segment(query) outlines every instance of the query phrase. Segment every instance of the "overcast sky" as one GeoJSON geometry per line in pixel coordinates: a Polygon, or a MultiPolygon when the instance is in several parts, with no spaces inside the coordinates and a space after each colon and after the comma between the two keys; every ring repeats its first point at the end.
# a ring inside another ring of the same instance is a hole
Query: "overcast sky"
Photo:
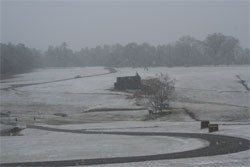
{"type": "Polygon", "coordinates": [[[99,1],[70,0],[66,1],[54,0],[18,0],[14,1],[8,0],[1,0],[1,42],[23,43],[27,46],[45,50],[50,45],[60,45],[63,41],[67,42],[69,46],[75,50],[85,47],[95,47],[98,45],[119,43],[124,44],[131,42],[141,43],[146,42],[153,45],[166,44],[176,41],[181,37],[185,35],[189,35],[201,40],[204,40],[207,35],[216,32],[220,32],[226,35],[232,35],[240,40],[241,46],[245,47],[249,47],[249,0],[234,0],[230,1],[226,0],[192,0],[158,1],[154,0],[150,1],[128,1],[123,0],[109,1],[105,0],[99,1]]]}

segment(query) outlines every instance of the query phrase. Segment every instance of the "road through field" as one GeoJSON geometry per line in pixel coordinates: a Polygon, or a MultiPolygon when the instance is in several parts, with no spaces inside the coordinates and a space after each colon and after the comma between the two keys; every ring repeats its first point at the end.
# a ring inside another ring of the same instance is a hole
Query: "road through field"
{"type": "Polygon", "coordinates": [[[86,134],[94,134],[117,135],[144,136],[165,136],[176,137],[193,138],[205,140],[209,142],[209,146],[203,147],[198,149],[180,152],[151,155],[138,156],[116,157],[99,158],[89,159],[75,159],[69,160],[47,161],[27,162],[5,163],[0,164],[0,166],[5,167],[12,167],[16,166],[20,167],[25,166],[68,166],[87,165],[106,164],[121,163],[136,162],[158,160],[175,159],[184,158],[188,158],[209,156],[220,155],[234,153],[247,150],[250,148],[250,144],[249,140],[241,138],[219,135],[210,134],[192,133],[178,133],[156,132],[130,132],[108,131],[99,131],[77,130],[59,129],[47,127],[33,125],[29,125],[26,127],[30,128],[42,130],[71,133],[86,134]]]}
{"type": "Polygon", "coordinates": [[[71,80],[85,78],[100,76],[111,74],[117,72],[115,69],[109,68],[111,69],[106,69],[110,72],[108,72],[97,74],[92,75],[80,76],[81,75],[71,78],[73,77],[69,78],[66,78],[58,80],[49,81],[43,82],[34,83],[20,84],[16,84],[12,85],[9,87],[0,89],[1,90],[8,90],[17,88],[22,87],[37,85],[47,84],[52,83],[61,82],[71,80]]]}

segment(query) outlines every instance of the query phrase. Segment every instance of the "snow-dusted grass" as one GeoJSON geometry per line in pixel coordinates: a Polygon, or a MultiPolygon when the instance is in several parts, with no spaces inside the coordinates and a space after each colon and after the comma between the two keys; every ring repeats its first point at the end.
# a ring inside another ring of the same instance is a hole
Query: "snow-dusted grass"
{"type": "MultiPolygon", "coordinates": [[[[200,129],[200,122],[196,121],[187,121],[183,122],[183,121],[172,122],[166,121],[148,121],[150,122],[142,121],[115,121],[117,122],[97,123],[76,124],[60,125],[51,125],[41,124],[39,125],[49,127],[61,129],[78,130],[90,130],[113,131],[133,131],[154,132],[170,132],[193,133],[208,133],[208,129],[200,129]]],[[[221,134],[225,135],[241,137],[243,138],[250,139],[250,123],[242,122],[226,122],[210,121],[210,123],[214,123],[219,124],[219,131],[217,132],[213,132],[213,134],[221,134]]]]}
{"type": "Polygon", "coordinates": [[[36,83],[52,81],[64,79],[69,78],[73,78],[79,75],[80,76],[85,76],[99,74],[104,72],[103,67],[89,67],[79,68],[74,67],[70,68],[58,68],[42,69],[38,69],[32,72],[28,73],[20,74],[14,76],[16,77],[12,78],[3,80],[2,84],[1,82],[1,87],[2,85],[6,85],[8,86],[12,84],[23,84],[36,83]]]}
{"type": "MultiPolygon", "coordinates": [[[[81,113],[89,109],[100,108],[136,108],[139,102],[134,99],[128,98],[128,94],[122,92],[110,91],[113,87],[116,77],[121,76],[133,75],[137,72],[144,78],[157,76],[161,73],[168,73],[170,77],[176,80],[176,99],[172,106],[181,108],[184,107],[195,113],[198,118],[222,121],[245,121],[249,120],[249,94],[239,82],[235,75],[240,75],[242,79],[246,80],[249,84],[249,66],[226,66],[224,67],[179,67],[169,68],[163,67],[149,68],[149,71],[144,71],[143,68],[118,68],[116,73],[98,76],[84,78],[80,78],[59,82],[49,83],[16,88],[13,90],[1,90],[1,110],[11,110],[13,117],[17,116],[27,120],[32,118],[33,116],[40,117],[40,121],[52,114],[52,121],[61,120],[61,118],[53,116],[56,113],[61,112],[70,115],[76,112],[81,118],[81,113]]],[[[86,76],[106,73],[109,72],[102,67],[87,67],[85,68],[49,69],[44,69],[29,73],[19,75],[15,78],[8,79],[2,81],[1,86],[4,87],[16,84],[46,82],[55,80],[75,77],[77,75],[86,76]]],[[[66,123],[70,121],[68,116],[66,123]]],[[[133,114],[138,112],[129,112],[133,114]]]]}
{"type": "MultiPolygon", "coordinates": [[[[248,167],[250,163],[250,150],[232,154],[215,156],[194,158],[182,159],[169,160],[153,161],[142,162],[132,163],[116,164],[100,165],[95,165],[98,167],[136,167],[141,166],[150,167],[154,166],[165,167],[204,167],[202,166],[209,167],[248,167]]],[[[68,129],[103,129],[115,131],[117,130],[122,131],[130,131],[163,132],[180,132],[206,133],[209,131],[206,129],[199,129],[199,122],[117,122],[113,123],[97,124],[73,125],[63,125],[58,127],[68,129]],[[136,129],[132,127],[137,127],[136,129]],[[145,127],[143,128],[138,128],[140,127],[145,127]]],[[[219,123],[219,131],[212,134],[220,134],[224,135],[235,136],[250,139],[250,125],[244,124],[246,125],[239,125],[243,122],[211,122],[214,123],[219,123]]]]}
{"type": "MultiPolygon", "coordinates": [[[[115,108],[122,107],[130,108],[135,107],[134,103],[134,99],[127,99],[124,93],[118,92],[112,92],[106,89],[112,88],[114,83],[116,79],[116,75],[112,74],[107,75],[84,78],[80,78],[59,82],[49,83],[37,85],[32,85],[24,87],[15,88],[14,90],[1,90],[1,106],[2,110],[8,110],[12,111],[12,115],[16,116],[23,117],[22,114],[30,115],[30,114],[39,116],[40,115],[53,114],[56,112],[62,112],[70,114],[75,113],[81,113],[85,110],[92,108],[115,107],[115,108]]],[[[88,68],[64,69],[64,72],[62,69],[56,70],[56,75],[66,78],[74,77],[76,74],[93,75],[106,73],[109,72],[102,67],[97,67],[93,68],[88,68]]],[[[27,81],[27,83],[32,83],[31,79],[33,75],[35,77],[33,79],[35,83],[37,78],[37,73],[28,73],[30,74],[21,75],[16,78],[11,79],[2,84],[6,85],[14,83],[17,84],[23,83],[20,78],[24,78],[23,80],[27,81]]],[[[54,69],[47,69],[49,70],[42,71],[44,80],[45,71],[48,75],[47,82],[52,80],[51,75],[55,73],[54,69]]]]}
{"type": "Polygon", "coordinates": [[[96,135],[77,134],[53,132],[49,132],[36,130],[27,129],[23,131],[24,136],[12,137],[2,137],[1,140],[2,147],[1,158],[1,162],[15,162],[30,161],[74,159],[81,158],[100,158],[126,156],[147,155],[165,153],[176,152],[198,148],[203,147],[208,145],[208,142],[197,139],[189,139],[169,137],[155,136],[144,137],[140,136],[127,136],[105,135],[100,134],[96,135]]]}
{"type": "Polygon", "coordinates": [[[101,165],[97,165],[94,167],[142,167],[140,166],[147,167],[249,167],[250,162],[249,159],[249,153],[248,151],[244,151],[236,154],[222,155],[218,156],[204,157],[199,158],[179,159],[171,160],[153,161],[143,162],[133,163],[115,164],[101,165]]]}
{"type": "MultiPolygon", "coordinates": [[[[11,117],[0,118],[6,121],[13,121],[17,117],[20,124],[25,123],[33,123],[65,129],[76,129],[114,131],[131,131],[164,132],[207,133],[207,129],[200,129],[200,123],[193,120],[182,108],[186,108],[199,119],[207,119],[214,123],[219,123],[219,132],[214,133],[250,139],[249,110],[249,94],[234,75],[239,75],[249,83],[249,66],[234,66],[232,67],[184,67],[168,68],[164,67],[150,68],[148,72],[140,68],[119,68],[116,73],[104,75],[43,84],[16,88],[11,90],[1,90],[1,111],[11,111],[11,117]],[[157,76],[161,73],[168,73],[170,77],[176,80],[176,100],[170,104],[175,108],[175,113],[153,121],[142,121],[148,114],[147,110],[85,112],[86,110],[98,108],[137,108],[143,106],[137,106],[141,101],[129,98],[129,94],[124,92],[111,91],[117,76],[135,75],[136,71],[144,78],[157,76]],[[58,113],[66,113],[66,118],[54,114],[58,113]],[[32,118],[36,116],[36,122],[32,118]],[[223,125],[225,124],[236,124],[234,125],[223,125]],[[246,125],[238,125],[243,123],[246,125]]],[[[144,155],[189,150],[207,145],[206,142],[194,139],[190,139],[166,137],[152,137],[104,135],[94,135],[51,132],[39,130],[25,129],[22,136],[10,137],[1,137],[1,162],[38,161],[44,160],[111,157],[123,156],[144,155]]],[[[100,167],[154,166],[175,167],[215,167],[220,166],[249,167],[249,150],[238,153],[225,155],[206,157],[185,159],[118,164],[96,165],[100,167]]],[[[21,84],[45,82],[63,79],[72,78],[78,75],[84,76],[108,73],[103,67],[92,67],[90,68],[45,69],[30,73],[19,75],[15,78],[2,81],[1,88],[8,87],[13,84],[21,84]]]]}
{"type": "MultiPolygon", "coordinates": [[[[9,137],[1,137],[1,162],[37,161],[46,160],[59,160],[66,159],[89,158],[111,157],[124,156],[145,155],[180,151],[193,149],[209,145],[206,141],[194,139],[179,138],[158,136],[122,136],[118,135],[88,134],[76,134],[60,132],[53,132],[31,129],[26,129],[21,133],[25,136],[9,137]]],[[[77,129],[111,131],[133,131],[156,132],[208,133],[208,129],[200,129],[200,122],[169,122],[161,121],[153,122],[131,121],[121,121],[119,122],[83,124],[52,126],[49,127],[68,129],[77,129]]],[[[135,163],[96,165],[99,167],[104,167],[109,166],[113,167],[146,166],[171,166],[178,167],[180,166],[189,167],[193,166],[198,167],[204,166],[209,167],[225,166],[242,167],[248,167],[250,162],[249,157],[249,151],[250,150],[232,154],[215,156],[183,159],[141,162],[135,163]]],[[[243,123],[241,122],[211,122],[214,123],[219,123],[219,131],[212,134],[219,134],[242,137],[243,138],[250,139],[249,131],[250,129],[250,124],[238,125],[243,123]]]]}

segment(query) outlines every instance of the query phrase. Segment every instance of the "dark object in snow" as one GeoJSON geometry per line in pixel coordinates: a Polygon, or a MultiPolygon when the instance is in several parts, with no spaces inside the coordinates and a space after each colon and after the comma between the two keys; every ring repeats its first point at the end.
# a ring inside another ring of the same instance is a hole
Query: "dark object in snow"
{"type": "Polygon", "coordinates": [[[208,128],[209,124],[209,121],[205,120],[204,120],[202,121],[201,122],[201,129],[208,128]]]}
{"type": "Polygon", "coordinates": [[[80,78],[82,77],[79,75],[78,75],[74,77],[75,79],[80,78]]]}
{"type": "Polygon", "coordinates": [[[0,116],[3,117],[10,117],[11,112],[9,111],[0,111],[0,116]]]}
{"type": "Polygon", "coordinates": [[[8,129],[4,129],[0,131],[0,133],[1,131],[0,136],[18,136],[20,131],[22,131],[22,130],[26,128],[24,127],[19,127],[18,126],[8,129]]]}
{"type": "Polygon", "coordinates": [[[54,115],[56,116],[67,117],[67,114],[63,113],[55,113],[54,115]]]}
{"type": "Polygon", "coordinates": [[[238,82],[244,86],[247,91],[250,91],[250,89],[247,84],[245,80],[241,79],[242,78],[238,75],[235,76],[240,80],[238,82]]]}
{"type": "Polygon", "coordinates": [[[150,116],[151,115],[154,114],[153,110],[149,109],[148,111],[150,116]]]}
{"type": "Polygon", "coordinates": [[[209,131],[209,133],[214,132],[219,130],[218,124],[210,124],[208,125],[209,131]]]}
{"type": "Polygon", "coordinates": [[[118,90],[134,89],[140,89],[142,85],[141,82],[141,78],[137,72],[135,76],[133,76],[117,77],[117,80],[115,84],[114,82],[114,88],[118,90]]]}

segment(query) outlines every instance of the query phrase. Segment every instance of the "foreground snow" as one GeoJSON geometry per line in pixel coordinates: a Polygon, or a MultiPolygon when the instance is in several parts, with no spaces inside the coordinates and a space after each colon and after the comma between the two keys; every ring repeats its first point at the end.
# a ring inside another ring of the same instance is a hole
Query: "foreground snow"
{"type": "Polygon", "coordinates": [[[53,132],[49,132],[45,133],[38,130],[26,130],[23,132],[25,136],[11,137],[2,137],[2,149],[1,162],[13,162],[28,161],[57,160],[87,158],[97,158],[127,156],[146,155],[164,153],[176,152],[188,150],[195,148],[199,148],[208,145],[207,141],[203,141],[196,139],[185,139],[169,137],[163,137],[157,136],[153,137],[127,136],[103,135],[93,135],[77,134],[53,132]]]}
{"type": "MultiPolygon", "coordinates": [[[[77,134],[58,132],[54,132],[32,129],[26,129],[21,133],[25,136],[9,137],[1,137],[1,162],[39,161],[46,160],[61,160],[66,159],[89,158],[128,156],[144,155],[175,152],[189,150],[206,146],[210,144],[205,141],[196,139],[153,136],[124,136],[97,134],[93,135],[87,134],[77,134]]],[[[50,127],[66,129],[74,129],[120,131],[134,131],[157,132],[172,132],[207,133],[207,129],[200,129],[200,122],[153,122],[131,121],[122,121],[121,122],[86,124],[65,125],[57,126],[50,126],[50,127]]],[[[240,153],[216,156],[174,160],[152,161],[133,163],[101,165],[96,165],[101,167],[112,166],[124,167],[131,166],[180,166],[189,167],[193,166],[198,167],[203,165],[206,166],[223,166],[246,167],[250,164],[249,151],[239,152],[240,153]]],[[[214,122],[219,124],[220,131],[213,134],[220,134],[240,137],[250,139],[249,131],[250,125],[237,122],[214,122]]]]}
{"type": "MultiPolygon", "coordinates": [[[[156,161],[152,161],[133,163],[116,164],[100,165],[96,165],[96,167],[136,167],[141,166],[150,167],[154,166],[165,167],[222,167],[248,167],[250,164],[250,150],[232,154],[215,156],[183,159],[168,160],[156,161]]],[[[132,131],[142,131],[165,132],[181,132],[188,133],[186,132],[201,133],[207,133],[207,129],[202,129],[204,130],[199,129],[199,122],[138,122],[128,122],[124,121],[126,122],[121,122],[102,124],[73,125],[68,125],[61,126],[61,128],[78,129],[98,129],[107,128],[107,130],[132,131]],[[143,128],[132,128],[133,126],[140,127],[145,127],[143,128]],[[115,130],[113,127],[119,128],[115,130]],[[123,127],[129,128],[127,129],[123,127]]],[[[220,124],[219,127],[220,131],[212,134],[219,134],[232,136],[236,136],[248,139],[250,139],[250,127],[249,123],[244,124],[241,122],[211,122],[220,124]]]]}

